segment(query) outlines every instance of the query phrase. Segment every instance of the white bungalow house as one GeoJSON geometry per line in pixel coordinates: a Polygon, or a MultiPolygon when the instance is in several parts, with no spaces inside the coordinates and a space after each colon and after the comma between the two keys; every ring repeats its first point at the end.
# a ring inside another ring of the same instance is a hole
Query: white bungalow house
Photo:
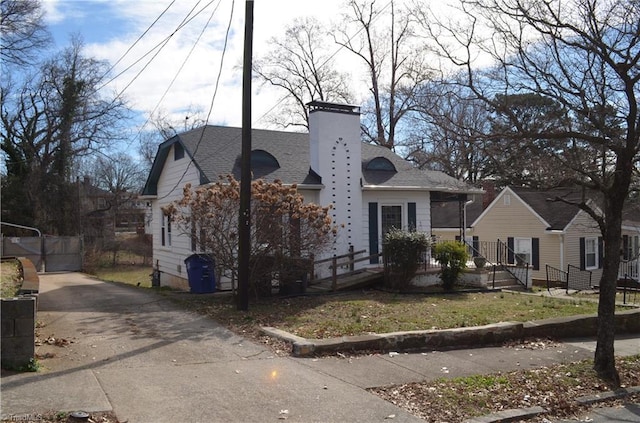
{"type": "MultiPolygon", "coordinates": [[[[346,254],[351,245],[355,251],[366,250],[369,256],[380,252],[382,236],[390,227],[409,228],[431,234],[430,202],[433,197],[462,196],[480,191],[440,172],[419,170],[386,148],[364,143],[360,139],[360,109],[356,106],[311,101],[309,108],[309,133],[300,133],[252,129],[252,147],[251,162],[253,178],[271,181],[278,179],[287,184],[296,184],[305,201],[334,206],[331,211],[334,222],[341,227],[329,256],[346,254]]],[[[143,192],[144,197],[152,202],[153,263],[159,272],[161,285],[183,288],[189,286],[183,260],[193,253],[191,239],[183,234],[177,234],[170,221],[161,211],[162,207],[181,197],[183,186],[188,183],[196,186],[216,181],[220,175],[232,174],[240,180],[241,128],[205,126],[172,137],[160,145],[143,192]]],[[[379,259],[373,258],[369,264],[377,264],[379,259]]]]}

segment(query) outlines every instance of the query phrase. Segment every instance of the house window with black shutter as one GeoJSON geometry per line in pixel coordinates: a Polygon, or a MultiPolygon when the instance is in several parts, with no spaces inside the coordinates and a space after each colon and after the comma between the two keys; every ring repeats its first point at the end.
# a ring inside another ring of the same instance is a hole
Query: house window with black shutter
{"type": "Polygon", "coordinates": [[[598,237],[585,237],[580,239],[580,259],[581,269],[586,270],[591,270],[599,268],[599,262],[600,254],[599,250],[600,244],[598,237]]]}

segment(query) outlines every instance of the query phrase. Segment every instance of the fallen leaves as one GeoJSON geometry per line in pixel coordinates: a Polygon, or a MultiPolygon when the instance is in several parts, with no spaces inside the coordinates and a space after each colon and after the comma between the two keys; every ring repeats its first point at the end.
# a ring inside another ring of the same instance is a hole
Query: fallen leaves
{"type": "Polygon", "coordinates": [[[60,347],[65,347],[69,345],[74,342],[73,340],[69,340],[64,338],[56,338],[52,335],[47,338],[43,340],[39,339],[36,339],[35,344],[36,346],[49,345],[54,345],[60,347]]]}
{"type": "MultiPolygon", "coordinates": [[[[520,370],[504,374],[448,379],[439,379],[431,382],[415,383],[369,389],[375,394],[417,416],[430,422],[460,422],[473,417],[513,408],[541,406],[550,412],[534,421],[544,422],[544,418],[551,419],[570,418],[584,411],[584,407],[578,404],[574,399],[587,395],[593,395],[608,389],[592,370],[590,361],[586,361],[525,370],[520,370]]],[[[618,359],[617,366],[623,383],[628,386],[640,386],[640,356],[618,359]]],[[[532,348],[548,348],[539,344],[533,343],[532,348]]],[[[449,369],[442,366],[441,371],[445,374],[449,369]]],[[[635,394],[635,401],[640,400],[640,395],[635,394]]]]}

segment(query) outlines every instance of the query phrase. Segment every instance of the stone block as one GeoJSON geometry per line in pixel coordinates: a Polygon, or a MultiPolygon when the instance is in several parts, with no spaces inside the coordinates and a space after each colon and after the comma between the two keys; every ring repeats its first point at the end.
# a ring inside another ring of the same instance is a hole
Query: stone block
{"type": "Polygon", "coordinates": [[[14,320],[14,336],[19,337],[34,337],[35,329],[35,320],[32,318],[18,318],[14,320]]]}
{"type": "Polygon", "coordinates": [[[2,329],[0,344],[0,350],[2,366],[11,368],[28,365],[35,355],[35,332],[36,310],[36,299],[33,297],[19,297],[15,298],[2,299],[0,321],[2,329]]]}
{"type": "Polygon", "coordinates": [[[36,307],[35,308],[36,300],[32,295],[27,297],[18,297],[2,299],[1,302],[1,306],[0,315],[2,319],[7,318],[31,318],[35,319],[36,307]]]}

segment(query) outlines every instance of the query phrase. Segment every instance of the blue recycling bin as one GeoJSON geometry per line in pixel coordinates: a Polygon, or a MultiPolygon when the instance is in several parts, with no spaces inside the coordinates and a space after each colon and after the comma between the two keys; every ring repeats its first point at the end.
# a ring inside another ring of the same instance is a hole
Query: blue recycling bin
{"type": "Polygon", "coordinates": [[[215,276],[215,264],[214,260],[211,256],[203,254],[194,254],[184,259],[187,271],[189,284],[191,293],[212,293],[216,291],[215,276]]]}

